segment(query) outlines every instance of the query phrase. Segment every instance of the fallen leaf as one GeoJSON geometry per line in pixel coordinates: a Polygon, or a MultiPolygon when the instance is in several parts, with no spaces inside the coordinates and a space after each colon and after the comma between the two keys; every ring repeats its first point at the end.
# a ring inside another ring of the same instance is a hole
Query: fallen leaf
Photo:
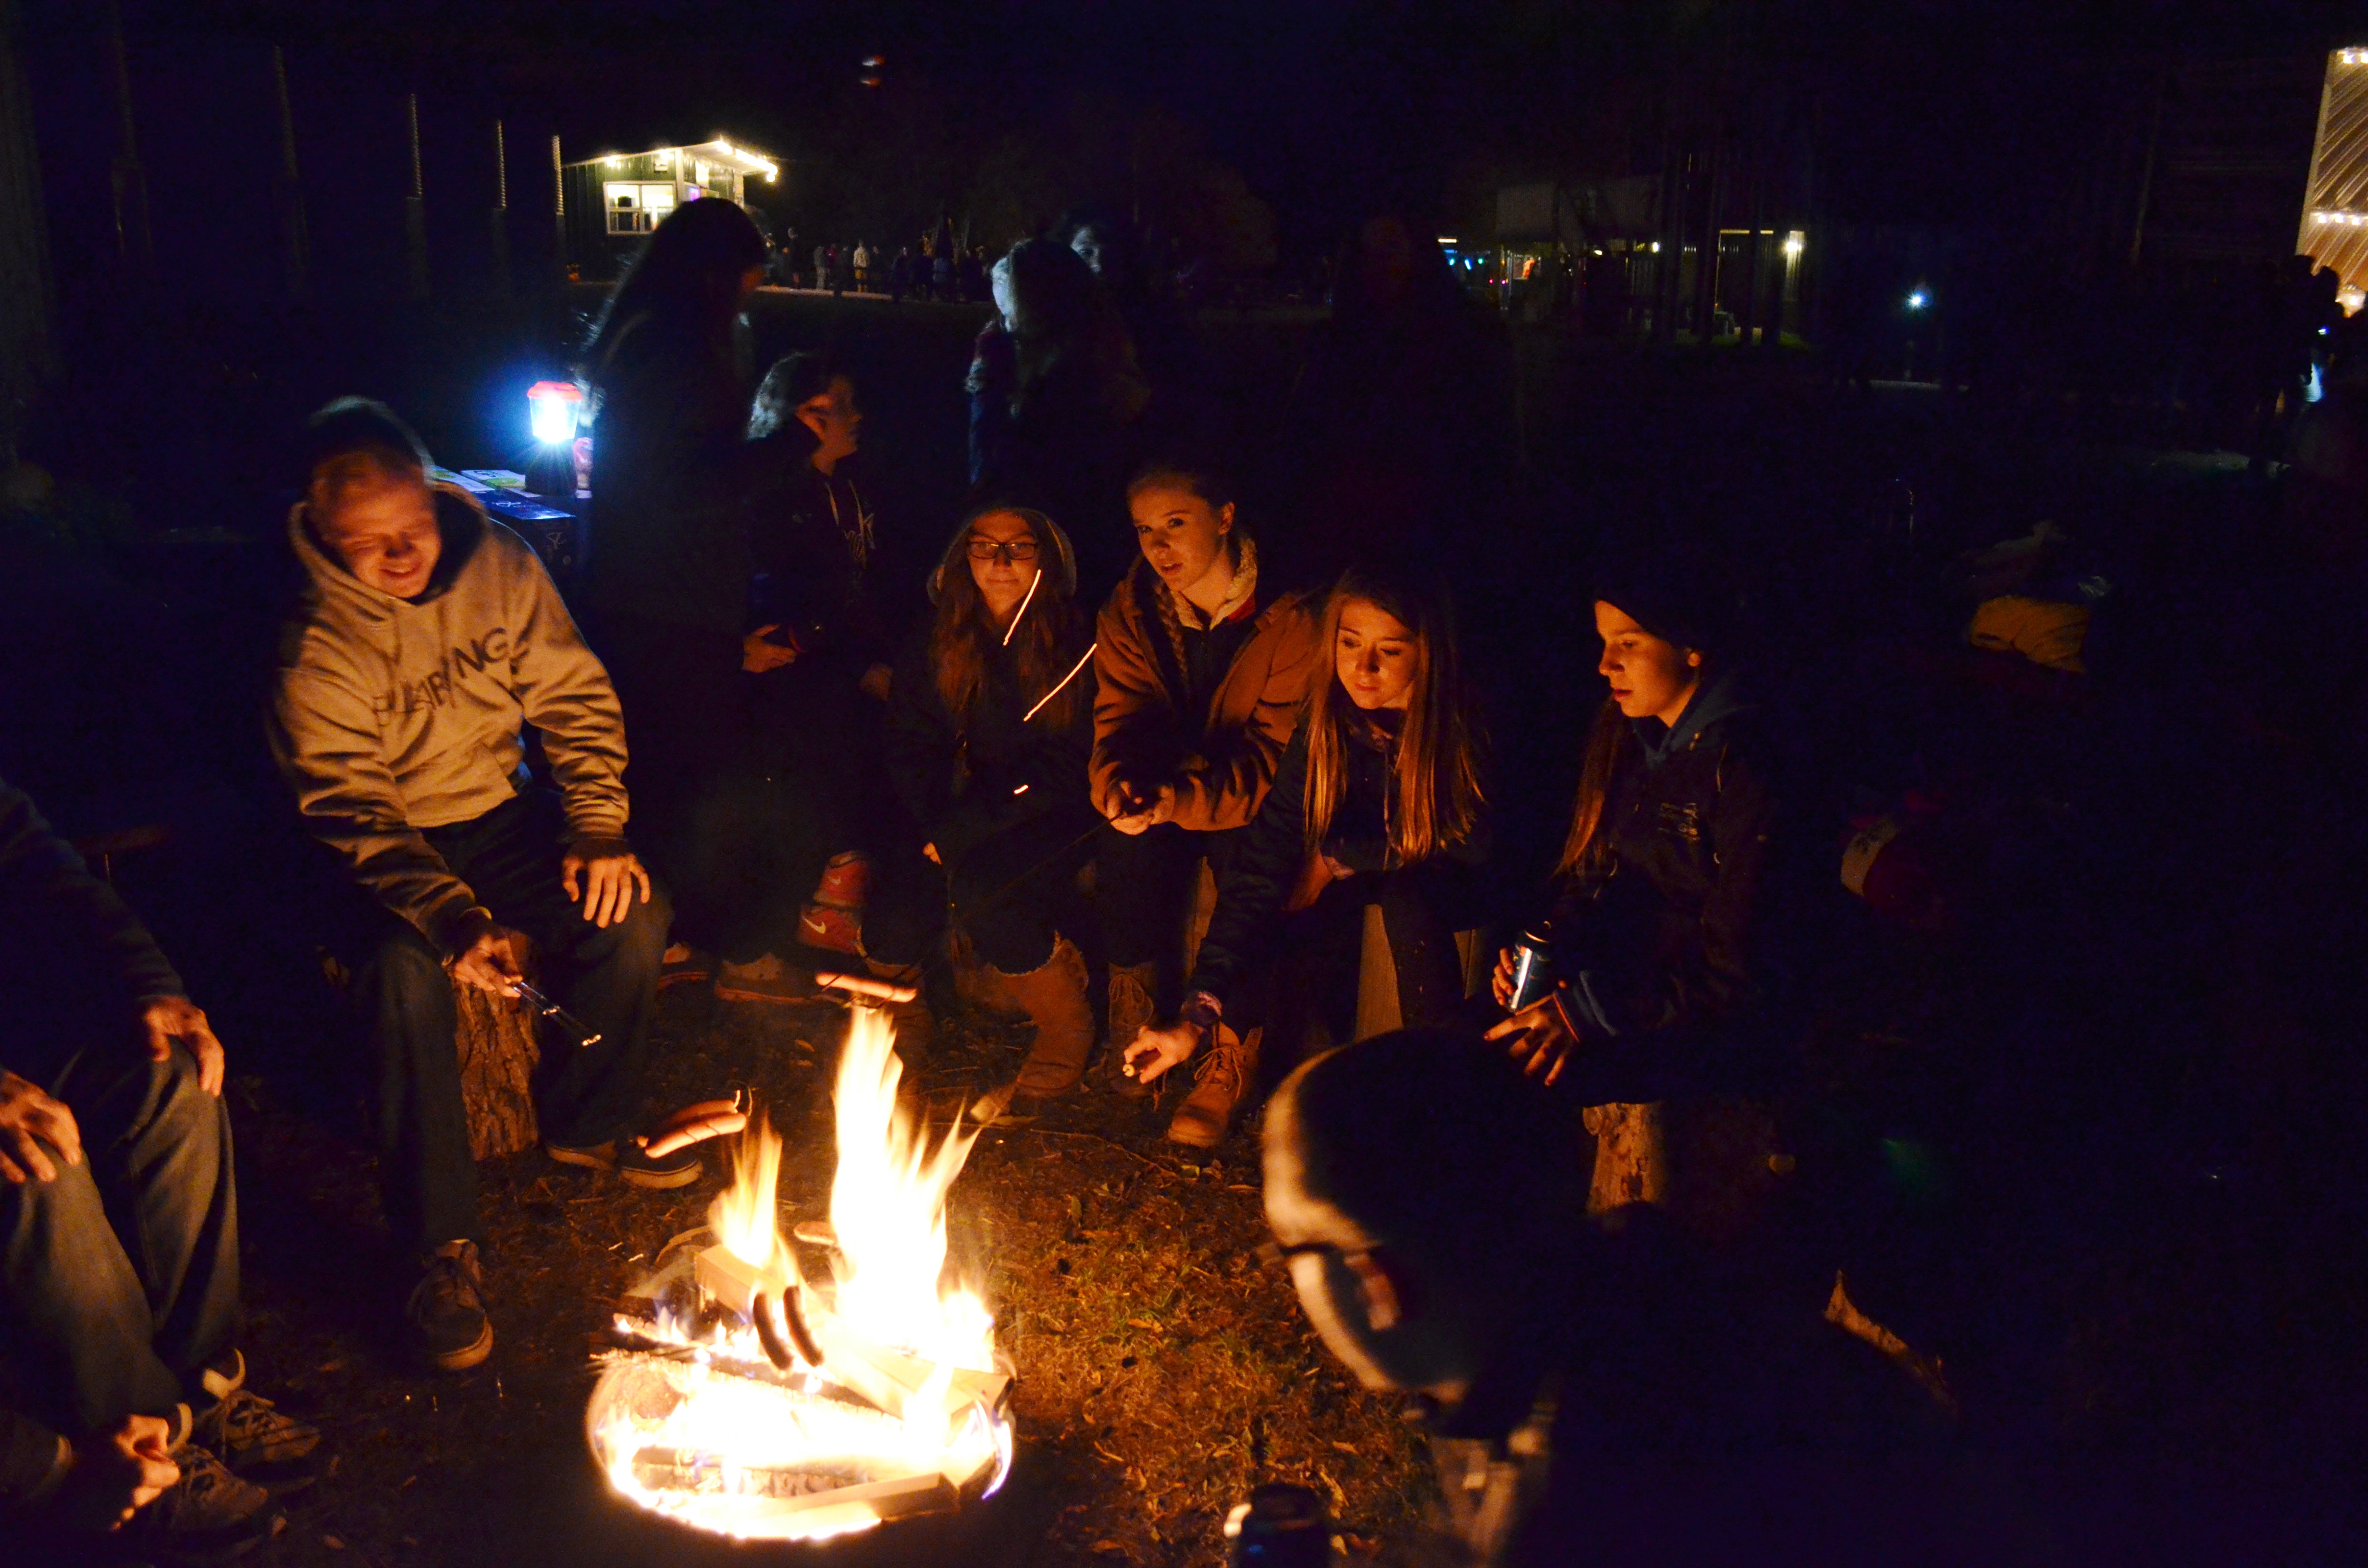
{"type": "Polygon", "coordinates": [[[346,1550],[346,1543],[336,1536],[325,1533],[322,1538],[324,1542],[329,1549],[338,1551],[346,1550]]]}
{"type": "Polygon", "coordinates": [[[1121,1552],[1125,1550],[1121,1544],[1112,1540],[1104,1540],[1093,1542],[1090,1550],[1096,1552],[1121,1552]]]}
{"type": "Polygon", "coordinates": [[[1127,1326],[1143,1330],[1156,1331],[1163,1326],[1153,1320],[1139,1318],[1130,1318],[1125,1321],[1127,1326]]]}
{"type": "Polygon", "coordinates": [[[1332,1441],[1330,1446],[1339,1451],[1353,1455],[1359,1455],[1360,1451],[1353,1444],[1337,1439],[1332,1441]]]}

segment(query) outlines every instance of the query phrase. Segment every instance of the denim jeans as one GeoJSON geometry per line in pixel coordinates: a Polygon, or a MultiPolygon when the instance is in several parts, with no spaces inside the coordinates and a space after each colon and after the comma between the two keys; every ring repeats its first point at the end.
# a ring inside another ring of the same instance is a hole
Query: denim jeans
{"type": "Polygon", "coordinates": [[[178,1047],[165,1062],[154,1062],[128,1040],[73,1054],[44,1085],[74,1114],[85,1158],[48,1181],[0,1187],[0,1320],[12,1356],[25,1362],[40,1417],[74,1437],[109,1428],[129,1414],[171,1415],[208,1360],[229,1345],[237,1328],[239,1278],[231,1131],[225,1102],[199,1088],[196,1061],[178,1047]]]}
{"type": "MultiPolygon", "coordinates": [[[[605,930],[586,921],[561,886],[564,824],[548,796],[519,797],[471,822],[426,830],[424,835],[500,924],[525,932],[534,943],[540,986],[602,1038],[585,1049],[547,1030],[544,1062],[535,1085],[538,1119],[548,1143],[586,1146],[629,1134],[641,1114],[657,979],[670,915],[663,889],[605,930]]],[[[372,1062],[382,1199],[396,1242],[428,1249],[455,1239],[479,1239],[476,1172],[467,1136],[456,1040],[456,1006],[438,952],[407,922],[379,911],[373,948],[358,971],[352,994],[372,1062]]]]}
{"type": "Polygon", "coordinates": [[[912,966],[928,958],[950,915],[969,937],[980,960],[1006,975],[1033,971],[1051,960],[1056,935],[1065,922],[1073,937],[1082,901],[1076,892],[1076,878],[1103,835],[1086,836],[1098,819],[1082,811],[1034,818],[986,837],[941,865],[928,860],[916,845],[882,860],[863,926],[866,954],[885,962],[912,966]]]}

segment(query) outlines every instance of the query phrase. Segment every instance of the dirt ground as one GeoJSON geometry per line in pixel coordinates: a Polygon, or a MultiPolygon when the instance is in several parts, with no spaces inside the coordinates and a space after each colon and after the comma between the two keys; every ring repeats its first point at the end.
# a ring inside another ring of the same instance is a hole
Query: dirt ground
{"type": "MultiPolygon", "coordinates": [[[[1207,1564],[1223,1561],[1222,1523],[1230,1506],[1265,1481],[1302,1482],[1326,1495],[1352,1551],[1370,1551],[1409,1522],[1429,1483],[1418,1436],[1395,1400],[1365,1394],[1333,1363],[1297,1309],[1286,1279],[1247,1256],[1262,1239],[1255,1123],[1205,1154],[1162,1142],[1162,1112],[1089,1092],[1032,1129],[985,1135],[951,1194],[954,1265],[983,1288],[1015,1365],[1019,1462],[1004,1493],[964,1516],[898,1525],[828,1551],[830,1561],[1207,1564]]],[[[490,1305],[499,1338],[490,1361],[462,1375],[426,1376],[403,1364],[391,1334],[401,1282],[384,1276],[369,1155],[336,1131],[279,1106],[254,1079],[236,1083],[255,1384],[325,1426],[336,1471],[288,1506],[289,1528],[255,1560],[265,1564],[746,1562],[772,1554],[692,1536],[608,1496],[582,1436],[595,1335],[667,1238],[701,1221],[725,1162],[712,1153],[706,1179],[674,1193],[648,1193],[528,1153],[484,1167],[490,1305]]],[[[744,1082],[764,1096],[789,1146],[781,1183],[784,1225],[825,1215],[833,1160],[829,1082],[847,1014],[837,1007],[726,1005],[677,990],[663,1005],[661,1099],[682,1102],[744,1082]]],[[[943,1120],[969,1088],[1017,1065],[1019,1035],[993,1019],[962,1015],[909,1065],[905,1086],[943,1120]]]]}

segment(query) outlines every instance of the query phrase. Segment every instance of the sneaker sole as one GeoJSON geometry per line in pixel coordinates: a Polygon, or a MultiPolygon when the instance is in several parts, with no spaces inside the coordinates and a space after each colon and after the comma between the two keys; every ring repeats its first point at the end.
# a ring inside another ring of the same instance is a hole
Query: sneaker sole
{"type": "Polygon", "coordinates": [[[643,1188],[662,1190],[678,1187],[695,1183],[702,1173],[701,1165],[695,1163],[677,1170],[646,1171],[618,1168],[619,1178],[624,1183],[643,1188]]]}
{"type": "Polygon", "coordinates": [[[546,1145],[545,1153],[555,1162],[589,1170],[613,1172],[623,1183],[651,1189],[669,1189],[691,1184],[700,1178],[703,1168],[700,1163],[693,1161],[677,1169],[661,1170],[645,1170],[624,1167],[615,1161],[587,1151],[546,1145]]]}
{"type": "Polygon", "coordinates": [[[421,1351],[420,1358],[434,1369],[448,1371],[461,1370],[475,1367],[488,1358],[494,1343],[494,1333],[489,1321],[477,1340],[471,1345],[457,1351],[445,1352],[421,1351]]]}

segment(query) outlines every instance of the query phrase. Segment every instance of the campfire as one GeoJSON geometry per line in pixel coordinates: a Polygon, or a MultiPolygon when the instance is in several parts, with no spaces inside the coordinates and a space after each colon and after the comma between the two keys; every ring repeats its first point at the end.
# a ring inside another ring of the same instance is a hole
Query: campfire
{"type": "Polygon", "coordinates": [[[837,1163],[829,1204],[836,1245],[826,1282],[808,1278],[779,1227],[776,1194],[782,1144],[759,1113],[734,1146],[734,1180],[710,1210],[710,1226],[668,1243],[654,1276],[622,1306],[586,1415],[594,1455],[617,1492],[644,1507],[699,1528],[748,1540],[814,1540],[860,1530],[900,1516],[949,1509],[993,1494],[1009,1471],[1014,1432],[1006,1408],[1010,1378],[994,1353],[991,1313],[973,1290],[946,1285],[946,1196],[978,1132],[959,1129],[934,1142],[896,1096],[901,1070],[885,1013],[854,1008],[834,1088],[837,1163]]]}

